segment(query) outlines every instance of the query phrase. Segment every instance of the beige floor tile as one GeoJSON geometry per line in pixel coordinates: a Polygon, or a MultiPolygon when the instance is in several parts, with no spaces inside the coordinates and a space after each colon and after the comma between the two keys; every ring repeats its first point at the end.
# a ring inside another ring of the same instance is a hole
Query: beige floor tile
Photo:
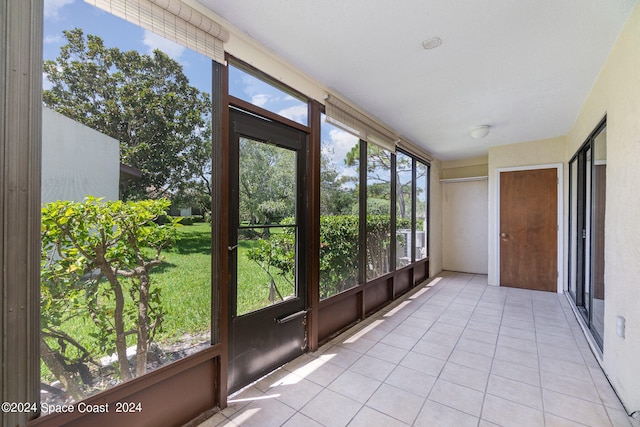
{"type": "Polygon", "coordinates": [[[458,342],[455,348],[461,350],[473,353],[492,358],[494,355],[496,345],[492,343],[488,343],[464,337],[464,334],[458,342]]]}
{"type": "Polygon", "coordinates": [[[365,403],[370,396],[374,393],[381,384],[381,382],[357,373],[347,370],[332,382],[327,388],[350,398],[360,403],[365,403]]]}
{"type": "Polygon", "coordinates": [[[484,396],[484,393],[463,386],[439,379],[434,386],[429,396],[429,400],[434,401],[461,411],[473,416],[478,417],[481,413],[484,396]]]}
{"type": "Polygon", "coordinates": [[[295,413],[282,427],[323,427],[321,424],[315,421],[299,412],[295,413]]]}
{"type": "Polygon", "coordinates": [[[481,370],[490,371],[493,360],[491,357],[484,356],[479,354],[469,352],[457,349],[454,349],[449,359],[449,361],[465,366],[470,367],[481,370]]]}
{"type": "MultiPolygon", "coordinates": [[[[584,363],[575,363],[570,361],[560,360],[553,358],[544,357],[540,356],[540,370],[571,377],[582,378],[588,378],[589,374],[589,370],[584,363]]],[[[582,360],[576,362],[582,362],[582,360]]]]}
{"type": "Polygon", "coordinates": [[[392,332],[382,339],[380,343],[388,344],[389,345],[407,350],[410,350],[419,340],[419,338],[411,337],[403,335],[399,335],[392,331],[392,332]]]}
{"type": "Polygon", "coordinates": [[[336,426],[334,427],[346,426],[354,417],[363,405],[338,393],[325,389],[306,405],[302,408],[300,412],[319,423],[325,426],[336,426]]]}
{"type": "Polygon", "coordinates": [[[459,326],[453,325],[439,321],[436,321],[430,329],[430,331],[439,332],[443,334],[450,335],[454,337],[459,338],[462,333],[464,329],[464,326],[459,326]]]}
{"type": "Polygon", "coordinates": [[[504,335],[499,335],[497,344],[498,346],[511,348],[516,350],[529,352],[533,354],[537,354],[537,343],[533,340],[522,339],[504,335]]]}
{"type": "Polygon", "coordinates": [[[514,328],[504,325],[502,325],[500,329],[500,335],[503,335],[515,338],[524,339],[532,341],[536,340],[535,330],[528,330],[524,329],[514,328]]]}
{"type": "Polygon", "coordinates": [[[427,341],[421,340],[411,349],[411,351],[445,360],[448,359],[452,351],[453,351],[454,345],[445,345],[427,341]]]}
{"type": "MultiPolygon", "coordinates": [[[[633,426],[630,418],[624,410],[605,407],[605,408],[614,427],[631,427],[633,426]]],[[[636,425],[640,425],[640,421],[636,425]]]]}
{"type": "Polygon", "coordinates": [[[546,412],[593,427],[612,427],[608,415],[603,405],[590,402],[563,394],[547,390],[543,390],[543,397],[545,412],[546,412]]]}
{"type": "Polygon", "coordinates": [[[229,418],[236,424],[245,427],[279,427],[295,414],[295,410],[274,398],[269,399],[264,399],[256,400],[229,418]]]}
{"type": "Polygon", "coordinates": [[[338,342],[335,344],[341,347],[360,353],[365,353],[378,342],[364,337],[362,337],[355,340],[345,339],[338,342]]]}
{"type": "Polygon", "coordinates": [[[380,342],[371,348],[366,354],[369,356],[373,357],[393,363],[397,364],[407,355],[408,351],[404,349],[386,344],[380,342]]]}
{"type": "Polygon", "coordinates": [[[513,347],[505,347],[501,345],[497,345],[495,353],[495,359],[502,360],[510,362],[517,362],[518,364],[532,368],[538,369],[539,365],[539,361],[537,353],[530,353],[532,352],[511,348],[513,347]]]}
{"type": "Polygon", "coordinates": [[[423,407],[414,424],[415,427],[476,427],[478,424],[478,418],[444,405],[428,400],[423,407]]]}
{"type": "Polygon", "coordinates": [[[539,427],[544,426],[544,417],[542,412],[515,402],[491,395],[487,395],[485,399],[482,411],[482,418],[486,420],[505,427],[539,427]]]}
{"type": "Polygon", "coordinates": [[[407,424],[412,424],[420,411],[425,400],[424,398],[387,384],[383,384],[366,403],[367,406],[389,416],[399,420],[407,424]]]}
{"type": "Polygon", "coordinates": [[[460,337],[459,336],[451,335],[446,334],[432,330],[427,331],[421,340],[421,341],[432,342],[437,344],[455,346],[460,337]]]}
{"type": "Polygon", "coordinates": [[[365,406],[358,412],[354,418],[348,425],[350,427],[403,427],[409,425],[376,410],[365,406]]]}
{"type": "Polygon", "coordinates": [[[419,371],[401,366],[397,366],[393,372],[386,378],[385,383],[389,384],[418,396],[425,398],[428,396],[437,378],[419,371]]]}
{"type": "Polygon", "coordinates": [[[495,375],[492,375],[489,379],[486,393],[499,397],[527,406],[537,410],[542,410],[542,392],[540,388],[536,386],[495,375]]]}
{"type": "Polygon", "coordinates": [[[517,359],[514,359],[516,363],[499,359],[495,359],[493,364],[491,374],[500,376],[518,381],[524,382],[536,386],[541,386],[540,374],[537,368],[532,368],[519,363],[517,359]]]}
{"type": "Polygon", "coordinates": [[[553,414],[545,413],[545,427],[584,427],[584,424],[578,423],[574,421],[559,417],[553,414]]]}
{"type": "Polygon", "coordinates": [[[396,364],[379,359],[366,355],[364,355],[347,370],[349,370],[379,381],[384,381],[391,372],[396,368],[396,364]]]}
{"type": "Polygon", "coordinates": [[[578,378],[555,374],[547,371],[541,371],[542,386],[543,388],[549,390],[565,394],[585,400],[591,401],[595,403],[601,403],[601,399],[596,387],[589,377],[578,378]]]}
{"type": "Polygon", "coordinates": [[[286,365],[284,369],[293,369],[293,373],[297,375],[321,386],[326,386],[332,382],[336,378],[345,371],[345,368],[329,362],[329,360],[317,358],[295,368],[290,368],[286,365]]]}
{"type": "Polygon", "coordinates": [[[487,371],[479,370],[451,362],[449,362],[444,367],[440,374],[440,378],[450,382],[477,390],[483,392],[486,390],[489,374],[487,371]]]}
{"type": "Polygon", "coordinates": [[[541,357],[545,357],[552,358],[574,362],[577,361],[583,362],[583,358],[582,354],[578,348],[574,344],[573,348],[563,347],[557,345],[546,343],[538,342],[538,352],[541,357]]]}
{"type": "Polygon", "coordinates": [[[407,354],[405,358],[400,363],[399,365],[437,377],[445,364],[444,360],[421,354],[413,352],[407,354]]]}
{"type": "Polygon", "coordinates": [[[463,331],[462,339],[469,339],[495,345],[497,341],[498,334],[497,333],[485,330],[480,330],[468,327],[463,331]]]}
{"type": "Polygon", "coordinates": [[[336,365],[346,368],[350,366],[358,359],[362,356],[362,353],[358,352],[336,345],[334,345],[322,353],[319,357],[319,359],[323,360],[336,365]]]}

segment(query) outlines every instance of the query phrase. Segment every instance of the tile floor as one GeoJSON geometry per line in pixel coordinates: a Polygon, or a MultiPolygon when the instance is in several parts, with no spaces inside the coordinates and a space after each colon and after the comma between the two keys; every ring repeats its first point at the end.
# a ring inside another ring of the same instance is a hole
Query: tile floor
{"type": "Polygon", "coordinates": [[[640,425],[627,416],[592,353],[565,296],[551,293],[487,286],[487,276],[445,272],[426,286],[419,288],[320,348],[317,352],[303,355],[230,398],[228,407],[203,423],[201,427],[224,426],[329,426],[419,426],[593,426],[634,427],[640,425]]]}

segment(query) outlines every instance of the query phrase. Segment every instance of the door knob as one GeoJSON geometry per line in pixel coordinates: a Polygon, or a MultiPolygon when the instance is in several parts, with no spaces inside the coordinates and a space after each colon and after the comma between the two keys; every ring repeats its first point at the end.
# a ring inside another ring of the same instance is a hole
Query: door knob
{"type": "Polygon", "coordinates": [[[507,237],[507,233],[503,232],[501,234],[500,232],[500,236],[502,239],[506,239],[507,237]]]}

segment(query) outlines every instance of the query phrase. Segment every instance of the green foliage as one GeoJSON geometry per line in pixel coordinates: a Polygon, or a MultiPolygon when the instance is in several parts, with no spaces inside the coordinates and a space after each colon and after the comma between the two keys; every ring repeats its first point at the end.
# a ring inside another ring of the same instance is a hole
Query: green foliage
{"type": "Polygon", "coordinates": [[[137,362],[139,374],[146,367],[146,351],[149,343],[160,328],[164,313],[159,288],[152,288],[149,271],[162,263],[160,255],[173,239],[177,222],[167,217],[164,225],[153,222],[169,208],[169,201],[165,199],[130,202],[117,201],[107,202],[89,196],[84,202],[56,201],[42,207],[41,312],[41,325],[45,336],[54,339],[51,343],[61,357],[73,362],[78,360],[78,352],[82,350],[82,360],[116,350],[123,380],[131,378],[126,357],[127,336],[134,330],[139,356],[137,362]],[[91,340],[82,345],[75,344],[87,337],[72,337],[62,330],[68,320],[81,316],[92,321],[97,327],[91,334],[91,340]],[[69,343],[76,349],[67,353],[69,343]]]}
{"type": "MultiPolygon", "coordinates": [[[[343,291],[357,284],[358,280],[359,222],[359,215],[325,215],[320,217],[320,298],[325,298],[343,291]]],[[[259,264],[271,276],[292,277],[295,259],[294,245],[296,240],[293,228],[284,228],[282,233],[272,235],[268,238],[259,239],[256,246],[248,252],[249,259],[259,264]]],[[[388,271],[389,263],[389,247],[391,240],[391,224],[389,215],[368,215],[367,220],[367,276],[371,278],[376,277],[388,271]]],[[[410,220],[398,220],[397,228],[410,228],[410,220]]],[[[287,218],[281,224],[290,224],[293,218],[287,218]]]]}
{"type": "Polygon", "coordinates": [[[61,47],[58,58],[44,62],[43,70],[52,88],[43,91],[43,103],[58,112],[120,141],[121,162],[141,170],[142,178],[128,182],[123,195],[124,200],[173,195],[188,198],[196,198],[204,193],[204,207],[210,209],[211,140],[209,95],[190,85],[181,65],[158,49],[149,55],[106,47],[100,37],[93,35],[85,36],[82,30],[77,28],[63,33],[68,43],[61,47]],[[189,195],[187,189],[198,192],[189,195]]]}
{"type": "Polygon", "coordinates": [[[334,216],[321,216],[320,223],[321,242],[320,247],[320,299],[326,298],[354,286],[358,281],[358,252],[359,220],[357,215],[338,215],[334,216]]]}

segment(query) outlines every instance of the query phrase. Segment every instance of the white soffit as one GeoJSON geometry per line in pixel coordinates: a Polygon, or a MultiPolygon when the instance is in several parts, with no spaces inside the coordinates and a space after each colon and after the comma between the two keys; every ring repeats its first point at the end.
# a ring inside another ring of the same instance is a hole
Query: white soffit
{"type": "Polygon", "coordinates": [[[329,89],[345,96],[363,110],[380,119],[397,133],[417,143],[442,161],[486,155],[489,146],[550,138],[566,134],[571,128],[615,41],[637,0],[521,0],[479,0],[471,2],[453,2],[449,0],[405,0],[398,2],[375,0],[241,0],[196,0],[203,5],[329,89]],[[490,135],[482,140],[473,139],[469,134],[471,128],[485,124],[492,126],[490,135]],[[442,38],[442,46],[426,51],[421,42],[435,36],[442,38]]]}

